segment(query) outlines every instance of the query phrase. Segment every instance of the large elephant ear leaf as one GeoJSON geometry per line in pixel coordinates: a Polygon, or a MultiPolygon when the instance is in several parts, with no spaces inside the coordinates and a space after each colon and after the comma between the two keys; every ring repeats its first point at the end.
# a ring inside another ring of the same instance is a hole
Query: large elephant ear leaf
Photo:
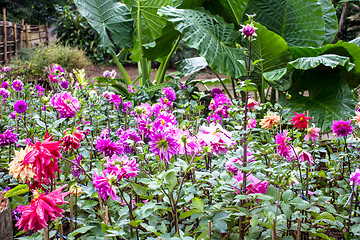
{"type": "MultiPolygon", "coordinates": [[[[258,22],[277,34],[284,38],[287,43],[291,46],[305,46],[318,47],[322,45],[325,39],[325,21],[324,21],[322,8],[320,4],[317,0],[249,0],[245,13],[250,14],[256,13],[254,20],[258,22]]],[[[247,17],[243,15],[243,20],[246,21],[247,17]]]]}
{"type": "Polygon", "coordinates": [[[172,5],[174,1],[170,0],[145,0],[147,1],[141,0],[123,0],[127,5],[131,6],[131,11],[133,18],[135,21],[135,25],[138,26],[138,22],[136,21],[141,21],[141,27],[144,32],[151,42],[160,37],[162,33],[162,31],[166,24],[166,18],[162,17],[157,14],[158,11],[161,6],[172,5]],[[140,15],[140,20],[139,18],[140,15]]]}
{"type": "Polygon", "coordinates": [[[78,9],[82,16],[86,18],[89,23],[96,31],[100,36],[99,46],[103,48],[108,52],[113,55],[115,54],[115,45],[121,48],[129,49],[133,47],[132,41],[133,23],[130,12],[126,5],[122,3],[118,2],[114,0],[75,0],[75,3],[78,9]],[[112,33],[110,38],[109,33],[112,33]]]}
{"type": "Polygon", "coordinates": [[[238,78],[246,74],[246,70],[242,60],[243,60],[243,52],[235,47],[234,44],[240,35],[239,31],[236,31],[233,24],[228,24],[221,18],[212,16],[212,15],[206,12],[196,10],[184,9],[177,9],[170,7],[162,7],[159,11],[160,14],[166,15],[168,20],[174,23],[175,29],[179,31],[183,37],[182,39],[187,43],[189,47],[197,49],[199,53],[199,55],[205,58],[211,68],[215,71],[231,77],[238,78]]]}
{"type": "Polygon", "coordinates": [[[331,0],[319,0],[319,4],[320,3],[322,8],[323,16],[325,23],[325,39],[323,44],[328,44],[332,43],[338,31],[338,22],[335,9],[333,4],[331,0]]]}
{"type": "MultiPolygon", "coordinates": [[[[255,81],[257,84],[261,84],[264,79],[263,73],[286,67],[287,62],[292,60],[290,51],[287,44],[283,38],[275,33],[267,29],[263,26],[257,23],[253,23],[256,28],[258,28],[256,31],[257,36],[252,42],[252,57],[253,61],[260,59],[262,60],[255,65],[254,70],[251,75],[251,79],[255,81]]],[[[289,77],[284,77],[280,80],[269,82],[278,89],[282,91],[288,89],[291,85],[291,81],[289,77]]]]}
{"type": "Polygon", "coordinates": [[[309,116],[313,117],[316,126],[321,127],[323,131],[331,131],[330,127],[332,126],[333,120],[347,119],[350,118],[349,113],[353,112],[356,105],[353,95],[346,82],[342,79],[340,75],[328,70],[319,71],[319,69],[311,69],[313,70],[306,71],[301,78],[302,83],[301,84],[308,87],[308,95],[306,94],[301,95],[300,93],[294,90],[289,91],[292,97],[289,101],[283,95],[280,99],[283,105],[290,108],[294,111],[299,112],[309,111],[309,116]]]}
{"type": "Polygon", "coordinates": [[[221,0],[217,1],[212,1],[206,2],[206,6],[204,3],[204,7],[208,10],[215,15],[219,15],[223,17],[228,22],[234,23],[237,27],[240,27],[241,21],[244,14],[245,9],[249,0],[221,0]]]}

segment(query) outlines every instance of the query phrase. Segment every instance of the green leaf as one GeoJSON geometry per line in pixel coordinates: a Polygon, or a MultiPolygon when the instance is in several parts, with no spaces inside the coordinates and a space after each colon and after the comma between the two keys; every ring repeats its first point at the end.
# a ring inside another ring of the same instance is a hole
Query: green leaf
{"type": "Polygon", "coordinates": [[[305,111],[309,111],[309,116],[313,117],[315,125],[322,128],[322,131],[330,131],[332,126],[333,120],[348,119],[354,110],[356,105],[352,93],[347,84],[344,80],[342,80],[340,75],[326,69],[322,71],[315,69],[304,72],[296,83],[299,88],[308,90],[308,96],[300,95],[298,91],[294,90],[290,90],[289,93],[292,96],[290,100],[286,100],[285,96],[281,95],[281,102],[285,107],[289,107],[294,111],[300,113],[305,111]]]}
{"type": "Polygon", "coordinates": [[[204,203],[200,200],[202,199],[200,199],[196,197],[195,196],[192,200],[192,206],[202,212],[204,211],[204,203]]]}
{"type": "MultiPolygon", "coordinates": [[[[292,46],[307,46],[318,47],[322,45],[325,39],[325,22],[323,18],[323,12],[320,3],[316,0],[250,0],[244,13],[251,14],[256,13],[254,20],[258,22],[277,34],[284,38],[287,43],[292,46]]],[[[247,17],[243,16],[243,20],[246,21],[247,17]]]]}
{"type": "MultiPolygon", "coordinates": [[[[257,23],[254,23],[254,26],[258,28],[256,32],[258,36],[256,38],[252,43],[252,61],[259,59],[263,60],[256,64],[254,70],[251,75],[251,79],[255,82],[260,85],[264,78],[263,74],[270,71],[281,68],[286,67],[287,62],[291,61],[292,57],[286,42],[282,37],[267,29],[263,26],[257,23]]],[[[276,82],[270,82],[280,90],[288,89],[291,85],[291,81],[289,77],[282,79],[276,82]]]]}
{"type": "Polygon", "coordinates": [[[350,63],[350,59],[347,57],[340,56],[333,54],[325,54],[315,57],[307,57],[299,58],[294,61],[288,63],[288,70],[290,66],[290,68],[297,69],[306,70],[317,67],[321,64],[327,67],[336,68],[334,67],[340,66],[339,65],[344,67],[347,71],[351,71],[354,67],[355,65],[352,63],[350,63]]]}
{"type": "Polygon", "coordinates": [[[66,120],[66,118],[61,118],[52,123],[51,128],[57,128],[60,124],[66,120]]]}
{"type": "Polygon", "coordinates": [[[166,57],[170,52],[174,44],[174,43],[179,36],[180,34],[179,32],[175,30],[173,23],[169,22],[168,21],[165,27],[164,27],[162,31],[162,35],[155,40],[155,42],[152,42],[148,44],[143,45],[144,47],[144,55],[147,59],[152,60],[157,60],[157,59],[166,57]]]}
{"type": "Polygon", "coordinates": [[[131,184],[133,188],[136,193],[137,194],[141,196],[146,195],[148,190],[149,189],[145,187],[135,183],[131,183],[131,184]]]}
{"type": "Polygon", "coordinates": [[[197,49],[200,56],[204,57],[212,69],[217,72],[231,77],[238,78],[246,74],[245,66],[237,60],[244,58],[241,50],[235,48],[235,42],[240,34],[238,31],[234,30],[234,26],[225,22],[224,20],[219,17],[215,17],[208,13],[197,10],[181,9],[177,9],[170,7],[162,7],[158,12],[166,15],[169,21],[173,22],[176,30],[178,30],[189,47],[197,49]]]}
{"type": "Polygon", "coordinates": [[[285,200],[283,201],[287,203],[288,202],[292,199],[294,195],[293,191],[289,190],[286,190],[282,195],[282,199],[285,200]]]}
{"type": "Polygon", "coordinates": [[[131,7],[131,13],[134,20],[134,25],[136,26],[135,31],[137,31],[137,21],[139,21],[138,16],[138,12],[140,15],[141,27],[146,35],[150,40],[151,42],[160,37],[162,33],[162,30],[165,26],[167,21],[165,17],[162,17],[157,14],[158,10],[160,7],[173,4],[173,0],[145,0],[147,1],[141,0],[124,0],[124,3],[131,7]]]}
{"type": "Polygon", "coordinates": [[[287,219],[291,219],[292,212],[291,209],[290,205],[285,203],[281,203],[281,209],[286,217],[287,219]]]}
{"type": "Polygon", "coordinates": [[[169,187],[172,191],[174,189],[178,182],[175,174],[173,171],[171,171],[167,173],[165,177],[165,178],[169,185],[169,187]]]}
{"type": "Polygon", "coordinates": [[[103,48],[107,51],[112,55],[115,55],[114,44],[122,48],[132,48],[133,44],[132,43],[133,21],[129,10],[125,4],[118,2],[114,0],[74,0],[77,7],[82,16],[84,16],[89,23],[96,31],[100,35],[99,40],[100,38],[99,46],[103,48]],[[111,36],[108,34],[111,33],[111,36]]]}
{"type": "Polygon", "coordinates": [[[324,212],[320,214],[316,217],[316,220],[325,220],[325,219],[330,221],[334,223],[335,223],[336,219],[335,218],[331,213],[327,212],[324,212]]]}
{"type": "Polygon", "coordinates": [[[184,9],[194,9],[202,6],[202,5],[205,0],[182,0],[182,1],[179,7],[177,8],[184,9]]]}
{"type": "Polygon", "coordinates": [[[91,229],[96,227],[94,226],[85,226],[87,227],[82,227],[75,230],[71,233],[73,235],[71,236],[76,236],[78,234],[82,234],[87,232],[91,229]]]}
{"type": "Polygon", "coordinates": [[[311,205],[311,204],[304,200],[298,197],[295,198],[289,202],[290,204],[294,205],[295,208],[300,210],[304,210],[308,209],[311,205]]]}
{"type": "Polygon", "coordinates": [[[180,214],[179,219],[185,218],[190,216],[199,211],[196,209],[192,209],[188,211],[186,211],[180,214]]]}
{"type": "Polygon", "coordinates": [[[336,16],[336,12],[333,4],[331,0],[319,0],[318,2],[320,3],[322,8],[323,16],[325,23],[325,39],[323,44],[328,44],[332,43],[338,31],[338,21],[336,16]]]}
{"type": "Polygon", "coordinates": [[[46,128],[46,126],[44,122],[39,119],[36,119],[36,123],[41,127],[44,129],[46,128]]]}
{"type": "MultiPolygon", "coordinates": [[[[351,63],[349,57],[345,57],[332,54],[325,54],[320,56],[312,57],[302,57],[288,63],[286,68],[282,68],[271,71],[264,73],[265,78],[270,81],[274,81],[280,79],[288,73],[289,73],[295,69],[303,70],[307,70],[318,67],[320,65],[333,68],[340,66],[344,67],[347,71],[351,71],[355,65],[351,63]]],[[[291,86],[287,86],[287,88],[279,90],[287,90],[291,86]]]]}
{"type": "Polygon", "coordinates": [[[27,184],[21,184],[15,187],[16,188],[11,189],[5,193],[4,197],[8,198],[16,196],[22,194],[27,193],[29,190],[29,188],[27,184]]]}
{"type": "Polygon", "coordinates": [[[205,58],[201,57],[196,57],[192,58],[188,58],[176,63],[177,70],[183,74],[184,76],[185,77],[203,69],[207,67],[208,65],[205,58]]]}
{"type": "Polygon", "coordinates": [[[246,7],[249,0],[221,0],[217,1],[208,1],[207,4],[204,4],[204,7],[215,15],[219,15],[223,17],[225,21],[233,23],[238,27],[240,27],[241,21],[242,18],[246,7]]]}

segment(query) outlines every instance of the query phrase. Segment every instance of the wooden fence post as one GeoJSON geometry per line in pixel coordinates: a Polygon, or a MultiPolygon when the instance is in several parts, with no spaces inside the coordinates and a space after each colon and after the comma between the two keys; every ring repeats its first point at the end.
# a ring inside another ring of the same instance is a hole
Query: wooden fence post
{"type": "Polygon", "coordinates": [[[46,22],[45,26],[46,36],[46,40],[45,44],[48,45],[49,45],[49,32],[47,31],[49,31],[48,27],[48,23],[46,22]]]}
{"type": "Polygon", "coordinates": [[[18,55],[17,48],[17,23],[13,23],[14,37],[14,52],[16,59],[18,55]]]}
{"type": "Polygon", "coordinates": [[[41,45],[41,29],[42,25],[38,25],[39,37],[39,45],[41,45]]]}
{"type": "Polygon", "coordinates": [[[25,34],[26,44],[26,48],[29,48],[29,32],[28,34],[29,28],[27,22],[25,25],[25,34]]]}
{"type": "Polygon", "coordinates": [[[20,49],[23,48],[24,44],[23,45],[24,37],[24,19],[21,19],[20,34],[20,49]]]}
{"type": "Polygon", "coordinates": [[[6,15],[6,10],[3,6],[2,10],[3,16],[3,34],[4,32],[3,36],[4,40],[3,38],[4,57],[3,57],[5,65],[7,62],[7,32],[6,15]]]}

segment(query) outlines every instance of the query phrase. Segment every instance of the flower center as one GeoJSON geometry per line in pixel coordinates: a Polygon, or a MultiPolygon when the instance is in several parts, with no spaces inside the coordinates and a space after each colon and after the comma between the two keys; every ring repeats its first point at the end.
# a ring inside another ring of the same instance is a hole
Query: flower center
{"type": "Polygon", "coordinates": [[[169,147],[169,145],[167,141],[165,140],[167,139],[162,139],[160,140],[159,140],[157,144],[157,148],[164,149],[170,148],[169,147]]]}

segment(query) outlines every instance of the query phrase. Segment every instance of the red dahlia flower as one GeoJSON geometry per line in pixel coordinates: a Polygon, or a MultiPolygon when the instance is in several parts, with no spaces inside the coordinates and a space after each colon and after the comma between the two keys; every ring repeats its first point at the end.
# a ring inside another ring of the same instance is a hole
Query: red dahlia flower
{"type": "Polygon", "coordinates": [[[46,228],[49,220],[54,221],[58,217],[62,217],[64,216],[60,213],[64,213],[64,210],[57,206],[68,203],[64,201],[64,197],[70,193],[68,192],[62,193],[61,191],[67,186],[65,185],[60,188],[54,191],[47,194],[42,193],[38,197],[33,199],[29,205],[24,206],[20,206],[16,209],[23,213],[20,219],[16,225],[19,229],[24,227],[23,231],[33,230],[36,232],[41,229],[46,228]]]}
{"type": "Polygon", "coordinates": [[[69,150],[74,151],[74,150],[79,148],[80,147],[80,143],[83,139],[84,137],[84,133],[80,131],[69,134],[68,135],[65,131],[65,136],[61,139],[60,140],[60,141],[65,149],[65,151],[69,150]]]}
{"type": "Polygon", "coordinates": [[[301,114],[299,114],[294,111],[295,117],[294,117],[289,121],[292,121],[292,125],[297,127],[297,129],[307,129],[309,122],[307,121],[313,117],[305,117],[305,111],[301,114]]]}
{"type": "Polygon", "coordinates": [[[60,142],[51,142],[52,137],[50,136],[42,142],[35,141],[37,143],[30,145],[34,148],[30,152],[25,155],[22,165],[28,164],[32,164],[35,168],[36,179],[40,181],[44,178],[44,179],[55,178],[55,172],[60,172],[58,165],[58,160],[62,156],[59,151],[62,147],[60,146],[60,142]]]}

